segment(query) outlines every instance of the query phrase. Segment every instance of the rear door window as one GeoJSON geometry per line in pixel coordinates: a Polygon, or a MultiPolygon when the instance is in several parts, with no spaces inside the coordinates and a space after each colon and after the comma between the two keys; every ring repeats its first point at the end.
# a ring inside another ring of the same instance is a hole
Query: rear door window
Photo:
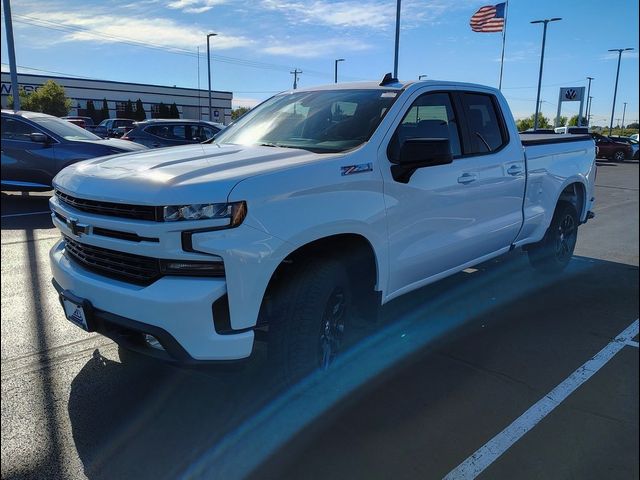
{"type": "Polygon", "coordinates": [[[467,121],[467,126],[469,131],[470,151],[465,153],[474,154],[489,153],[497,150],[507,143],[507,138],[503,120],[497,108],[496,99],[492,95],[468,92],[461,94],[463,111],[467,121]]]}

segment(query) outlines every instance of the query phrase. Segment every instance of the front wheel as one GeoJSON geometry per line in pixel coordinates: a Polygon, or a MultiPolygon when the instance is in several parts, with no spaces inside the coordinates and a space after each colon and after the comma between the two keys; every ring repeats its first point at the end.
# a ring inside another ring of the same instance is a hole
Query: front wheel
{"type": "Polygon", "coordinates": [[[577,232],[579,220],[576,208],[569,202],[561,201],[556,208],[551,224],[544,237],[540,242],[528,248],[528,256],[531,264],[538,270],[548,273],[556,273],[562,271],[568,264],[573,254],[577,240],[577,232]]]}
{"type": "Polygon", "coordinates": [[[276,301],[276,314],[269,325],[269,356],[286,381],[290,383],[317,369],[327,369],[338,353],[342,345],[352,307],[352,290],[345,267],[338,259],[319,259],[301,262],[287,279],[287,283],[279,292],[276,301]]]}

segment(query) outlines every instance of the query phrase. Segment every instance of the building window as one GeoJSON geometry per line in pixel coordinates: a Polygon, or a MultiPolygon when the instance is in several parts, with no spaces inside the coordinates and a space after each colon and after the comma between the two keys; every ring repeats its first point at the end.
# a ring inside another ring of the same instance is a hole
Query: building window
{"type": "Polygon", "coordinates": [[[117,117],[121,117],[124,114],[126,107],[127,102],[115,102],[116,104],[116,115],[117,117]]]}

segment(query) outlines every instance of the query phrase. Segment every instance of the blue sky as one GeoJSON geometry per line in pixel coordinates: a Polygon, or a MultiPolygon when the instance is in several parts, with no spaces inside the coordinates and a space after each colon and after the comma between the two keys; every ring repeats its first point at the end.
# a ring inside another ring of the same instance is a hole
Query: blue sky
{"type": "MultiPolygon", "coordinates": [[[[198,46],[200,50],[200,86],[206,88],[206,32],[219,33],[212,41],[212,88],[234,92],[235,105],[251,105],[292,85],[291,69],[301,68],[300,87],[333,82],[333,59],[346,58],[339,66],[340,81],[378,79],[393,68],[395,0],[245,0],[111,0],[107,2],[67,0],[12,0],[18,66],[35,68],[32,73],[56,72],[94,78],[189,87],[198,87],[198,46]]],[[[622,102],[627,102],[626,122],[638,120],[638,1],[630,0],[593,1],[589,0],[510,0],[503,90],[516,117],[526,116],[534,111],[542,31],[542,25],[530,25],[529,20],[558,17],[564,20],[549,25],[542,93],[544,115],[555,116],[559,86],[585,86],[587,76],[596,77],[592,84],[594,124],[608,125],[614,86],[617,54],[611,55],[607,49],[633,47],[635,51],[623,55],[615,118],[622,117],[622,102]]],[[[501,34],[472,33],[468,18],[488,1],[403,0],[399,78],[412,80],[423,74],[433,79],[457,80],[498,86],[501,34]]],[[[2,55],[3,71],[8,63],[3,21],[2,55]]],[[[577,114],[577,103],[564,105],[563,114],[577,114]]]]}

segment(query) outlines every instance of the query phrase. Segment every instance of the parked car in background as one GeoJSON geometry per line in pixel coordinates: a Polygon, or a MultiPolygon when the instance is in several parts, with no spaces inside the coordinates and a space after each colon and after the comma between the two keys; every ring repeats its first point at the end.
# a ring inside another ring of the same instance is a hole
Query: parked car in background
{"type": "Polygon", "coordinates": [[[123,140],[129,140],[153,148],[197,143],[201,143],[213,139],[221,130],[225,128],[224,125],[205,121],[181,119],[156,119],[139,122],[136,122],[135,126],[122,137],[123,140]]]}
{"type": "Polygon", "coordinates": [[[116,138],[120,137],[129,129],[133,128],[135,121],[131,119],[113,118],[115,119],[104,119],[99,125],[95,127],[94,132],[97,135],[104,138],[116,138]]]}
{"type": "Polygon", "coordinates": [[[561,127],[557,127],[554,129],[555,133],[562,134],[586,134],[590,133],[588,127],[568,126],[565,126],[561,127]]]}
{"type": "Polygon", "coordinates": [[[93,132],[96,126],[92,118],[87,116],[66,116],[61,118],[82,127],[88,130],[93,132]]]}
{"type": "Polygon", "coordinates": [[[86,129],[86,124],[84,120],[80,119],[64,119],[67,121],[82,128],[86,129]]]}
{"type": "Polygon", "coordinates": [[[628,137],[634,140],[639,141],[640,141],[639,138],[639,134],[633,134],[628,137]]]}
{"type": "Polygon", "coordinates": [[[521,133],[534,134],[550,134],[557,133],[553,130],[555,129],[550,129],[540,128],[536,130],[532,128],[526,130],[523,132],[519,132],[521,133]]]}
{"type": "Polygon", "coordinates": [[[597,149],[597,154],[599,158],[606,158],[610,160],[622,162],[626,159],[631,159],[633,155],[633,150],[630,144],[621,142],[615,139],[594,133],[592,135],[595,141],[597,149]]]}
{"type": "Polygon", "coordinates": [[[632,150],[631,158],[635,160],[639,159],[639,149],[640,149],[638,140],[634,139],[630,137],[618,136],[609,137],[617,142],[629,144],[631,146],[632,150]]]}
{"type": "Polygon", "coordinates": [[[103,139],[84,129],[65,120],[41,113],[22,111],[16,112],[2,109],[1,116],[1,189],[16,191],[50,191],[53,177],[63,168],[78,161],[108,155],[146,149],[142,145],[115,139],[103,139]]]}

